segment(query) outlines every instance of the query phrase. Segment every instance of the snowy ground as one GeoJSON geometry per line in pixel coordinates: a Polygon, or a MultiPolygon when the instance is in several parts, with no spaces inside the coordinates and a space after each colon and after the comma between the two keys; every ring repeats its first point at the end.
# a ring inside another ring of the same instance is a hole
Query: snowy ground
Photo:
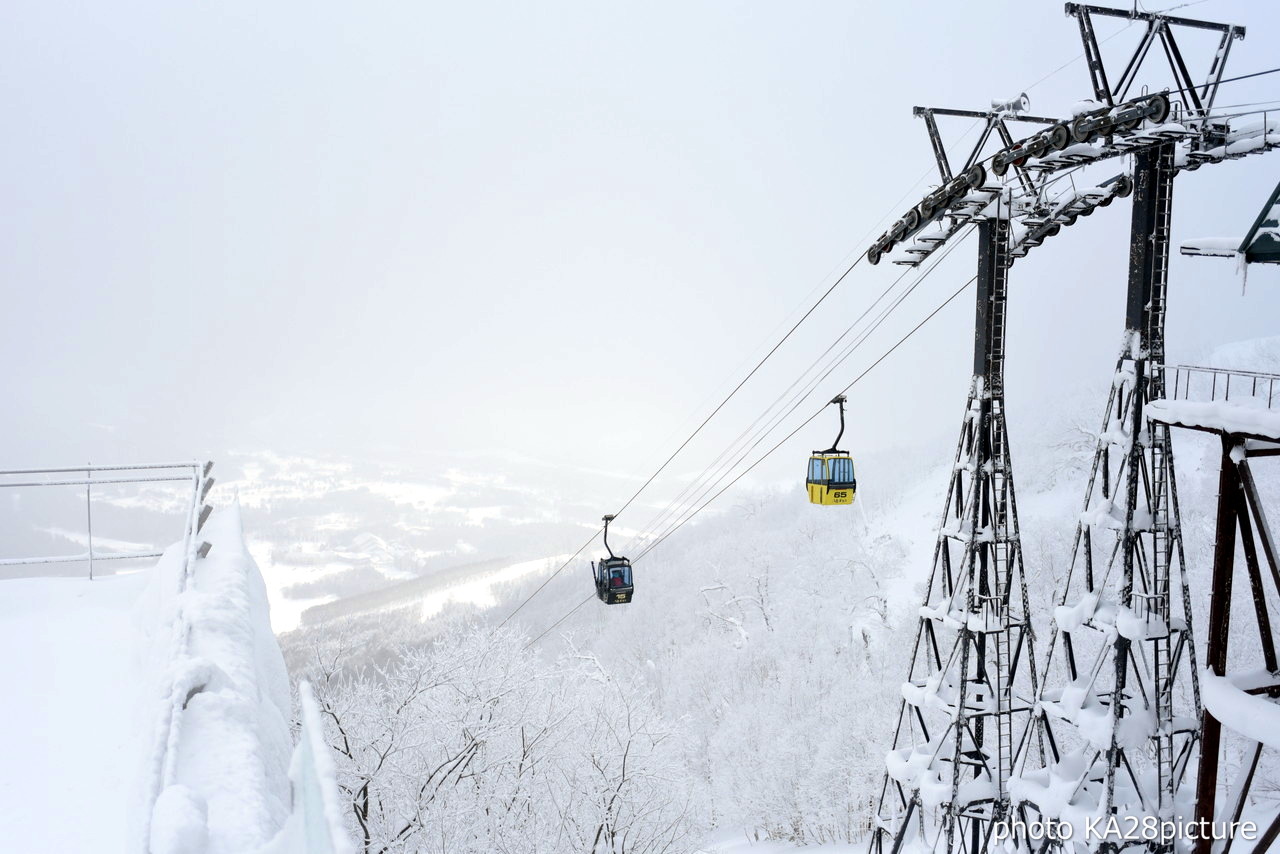
{"type": "Polygon", "coordinates": [[[696,850],[695,854],[793,854],[799,852],[809,854],[865,854],[866,846],[864,842],[852,843],[832,843],[807,846],[798,846],[783,842],[759,841],[754,843],[745,831],[724,831],[713,835],[696,850]]]}
{"type": "Polygon", "coordinates": [[[14,843],[15,850],[105,854],[125,851],[137,754],[135,737],[144,729],[134,713],[136,684],[132,606],[144,587],[145,572],[96,578],[35,578],[4,581],[0,602],[0,648],[19,653],[0,656],[0,685],[5,686],[5,747],[0,753],[0,837],[14,843]]]}
{"type": "Polygon", "coordinates": [[[0,754],[0,837],[4,851],[110,854],[137,850],[145,838],[154,854],[297,854],[302,851],[346,851],[321,845],[338,822],[326,759],[311,743],[295,760],[291,778],[290,694],[287,674],[269,624],[265,585],[244,544],[238,505],[216,511],[201,532],[214,546],[185,582],[182,542],[174,545],[149,569],[111,576],[8,579],[0,585],[0,682],[6,701],[0,709],[0,729],[8,736],[0,754]],[[291,792],[291,779],[303,792],[291,792]]]}

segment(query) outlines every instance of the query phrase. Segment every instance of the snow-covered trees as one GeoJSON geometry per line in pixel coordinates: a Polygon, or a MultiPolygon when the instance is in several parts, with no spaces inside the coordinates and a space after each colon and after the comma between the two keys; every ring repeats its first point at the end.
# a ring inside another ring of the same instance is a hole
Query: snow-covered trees
{"type": "MultiPolygon", "coordinates": [[[[636,564],[636,603],[624,607],[584,606],[525,652],[523,638],[487,633],[545,578],[530,576],[499,592],[500,606],[487,611],[453,606],[424,622],[419,607],[367,617],[361,625],[376,645],[401,652],[359,653],[382,663],[358,673],[333,660],[328,624],[287,637],[294,675],[308,676],[302,649],[320,638],[329,676],[310,675],[338,718],[356,720],[363,739],[342,760],[358,842],[367,823],[367,851],[694,851],[709,827],[797,843],[853,842],[863,835],[879,788],[935,537],[946,474],[932,452],[858,461],[863,489],[853,509],[812,508],[798,489],[751,496],[749,503],[706,514],[636,564]],[[407,716],[396,711],[415,686],[423,690],[407,716]],[[461,632],[443,627],[452,618],[472,620],[473,628],[461,632]],[[475,756],[462,756],[475,738],[475,756]]],[[[1068,426],[1081,405],[1070,399],[1018,435],[1021,523],[1037,638],[1047,637],[1054,593],[1062,581],[1092,446],[1068,426]]],[[[1213,458],[1202,467],[1184,436],[1178,446],[1189,566],[1206,567],[1212,543],[1213,458]]],[[[574,565],[556,578],[511,622],[533,636],[557,621],[587,593],[585,565],[574,565]]],[[[621,541],[614,549],[637,558],[640,544],[621,541]]]]}
{"type": "Polygon", "coordinates": [[[886,587],[897,584],[902,556],[899,544],[867,536],[862,512],[816,514],[789,493],[757,498],[753,518],[746,523],[735,514],[705,523],[699,532],[644,563],[637,583],[649,614],[672,614],[671,619],[655,620],[636,607],[624,615],[605,613],[609,631],[581,630],[581,642],[617,668],[644,673],[656,706],[684,741],[691,768],[697,769],[708,808],[705,818],[718,827],[740,829],[758,836],[801,843],[851,842],[865,833],[870,797],[878,785],[897,683],[896,651],[885,652],[893,637],[885,606],[886,587]]]}
{"type": "MultiPolygon", "coordinates": [[[[523,639],[473,618],[470,627],[446,629],[448,614],[423,622],[417,610],[354,625],[359,635],[345,643],[328,631],[307,630],[288,637],[292,672],[314,684],[351,804],[351,835],[365,852],[452,851],[645,852],[690,851],[713,826],[803,843],[853,840],[862,835],[883,760],[899,673],[887,598],[901,584],[902,542],[868,535],[862,513],[816,516],[783,494],[758,498],[750,524],[728,515],[644,565],[642,605],[591,609],[526,652],[523,639]]],[[[568,573],[526,612],[527,628],[550,624],[579,590],[568,573]]]]}
{"type": "Polygon", "coordinates": [[[341,641],[315,648],[309,672],[337,761],[339,781],[350,801],[350,829],[359,849],[370,854],[409,852],[633,852],[647,854],[684,850],[691,826],[691,786],[670,734],[639,689],[608,676],[589,656],[569,656],[551,665],[541,661],[513,633],[472,628],[450,631],[428,646],[403,646],[389,653],[383,664],[354,666],[353,649],[341,641]]]}

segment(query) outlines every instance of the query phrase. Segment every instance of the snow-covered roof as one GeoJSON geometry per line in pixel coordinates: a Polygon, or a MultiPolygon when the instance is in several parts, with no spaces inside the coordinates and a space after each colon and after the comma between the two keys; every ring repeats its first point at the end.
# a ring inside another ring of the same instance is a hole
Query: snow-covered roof
{"type": "Polygon", "coordinates": [[[1180,252],[1184,255],[1218,257],[1241,257],[1248,263],[1280,263],[1280,184],[1277,184],[1252,226],[1242,239],[1214,237],[1188,240],[1181,245],[1180,252]]]}

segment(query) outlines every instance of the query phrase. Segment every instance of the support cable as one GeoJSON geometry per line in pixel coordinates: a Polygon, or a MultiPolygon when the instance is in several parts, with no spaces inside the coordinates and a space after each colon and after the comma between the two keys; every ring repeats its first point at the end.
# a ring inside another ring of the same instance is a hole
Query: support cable
{"type": "Polygon", "coordinates": [[[593,592],[552,624],[540,634],[528,642],[523,649],[527,650],[571,616],[593,598],[595,594],[593,592]]]}
{"type": "MultiPolygon", "coordinates": [[[[631,563],[636,563],[704,509],[748,473],[776,451],[797,433],[825,411],[826,404],[790,432],[692,513],[650,546],[631,563]]],[[[964,283],[848,384],[840,393],[845,393],[854,386],[976,281],[976,275],[964,283]]],[[[530,642],[526,649],[544,637],[585,605],[595,594],[590,594],[530,642]]]]}
{"type": "MultiPolygon", "coordinates": [[[[649,546],[632,564],[636,563],[703,510],[744,476],[756,467],[795,435],[825,411],[826,404],[817,410],[728,483],[660,539],[649,546]]],[[[978,277],[974,276],[968,280],[891,347],[852,381],[841,390],[841,394],[846,393],[885,359],[895,351],[930,320],[975,282],[978,277]]]]}
{"type": "Polygon", "coordinates": [[[655,517],[634,535],[630,538],[630,544],[645,539],[648,534],[662,524],[674,506],[680,504],[689,493],[697,489],[700,482],[707,472],[717,467],[769,414],[789,394],[820,364],[822,360],[838,346],[853,329],[912,271],[908,269],[903,271],[855,320],[838,338],[834,341],[764,410],[695,478],[655,517]]]}
{"type": "MultiPolygon", "coordinates": [[[[783,413],[766,429],[758,433],[753,443],[741,451],[729,466],[723,468],[712,482],[705,485],[700,493],[689,502],[688,507],[696,504],[727,477],[739,464],[793,413],[798,409],[805,399],[861,346],[888,318],[898,307],[945,258],[957,246],[972,232],[972,228],[945,250],[917,280],[877,317],[875,321],[833,361],[828,366],[823,374],[811,382],[808,388],[792,398],[790,408],[783,413]]],[[[702,510],[700,506],[694,513],[671,527],[657,537],[640,552],[641,557],[654,546],[686,521],[702,510]]],[[[825,403],[823,409],[800,425],[804,426],[825,409],[825,403]]],[[[687,507],[674,514],[678,519],[687,507]]],[[[849,390],[847,386],[840,394],[849,390]]]]}
{"type": "Polygon", "coordinates": [[[600,534],[603,530],[603,526],[593,533],[589,539],[585,542],[565,561],[552,573],[510,613],[501,621],[498,627],[500,629],[504,626],[558,575],[578,557],[600,534]]]}
{"type": "MultiPolygon", "coordinates": [[[[748,373],[676,449],[627,500],[613,515],[619,517],[635,500],[700,432],[710,421],[758,371],[849,275],[867,255],[864,250],[857,257],[804,314],[756,364],[748,373]]],[[[503,626],[556,577],[600,534],[601,528],[552,573],[499,624],[499,629],[503,626]]]]}
{"type": "Polygon", "coordinates": [[[613,515],[620,516],[652,482],[701,431],[710,421],[792,335],[848,276],[866,256],[865,251],[857,257],[822,295],[786,333],[698,426],[613,515]]]}
{"type": "Polygon", "coordinates": [[[708,466],[653,520],[632,539],[632,543],[642,541],[685,512],[688,506],[695,504],[712,488],[720,482],[757,446],[798,408],[803,401],[841,364],[846,361],[942,261],[969,235],[967,231],[960,239],[950,243],[906,290],[900,294],[851,342],[825,365],[822,374],[808,380],[804,380],[822,361],[913,269],[906,270],[820,356],[745,430],[708,466]],[[787,401],[790,407],[773,415],[763,428],[753,433],[756,427],[802,380],[806,385],[787,401]],[[737,445],[751,439],[756,440],[738,450],[737,445]],[[714,478],[709,485],[705,482],[709,474],[714,478]],[[721,464],[726,457],[732,457],[727,464],[721,464]]]}
{"type": "MultiPolygon", "coordinates": [[[[1251,73],[1230,78],[1225,78],[1219,81],[1219,85],[1226,83],[1248,79],[1280,72],[1280,67],[1270,69],[1251,73]]],[[[1184,87],[1176,89],[1169,90],[1167,94],[1175,94],[1200,89],[1202,85],[1198,85],[1184,87]]]]}
{"type": "MultiPolygon", "coordinates": [[[[622,514],[714,417],[758,371],[849,275],[867,255],[863,251],[805,313],[757,363],[750,371],[657,469],[644,482],[613,515],[617,517],[622,514]]],[[[499,629],[503,626],[556,577],[600,534],[597,530],[574,554],[552,573],[499,624],[499,629]]]]}

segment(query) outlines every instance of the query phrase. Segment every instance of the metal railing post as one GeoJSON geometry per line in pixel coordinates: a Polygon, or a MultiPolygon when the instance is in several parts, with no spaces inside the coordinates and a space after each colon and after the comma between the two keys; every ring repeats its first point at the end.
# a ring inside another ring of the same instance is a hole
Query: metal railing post
{"type": "Polygon", "coordinates": [[[93,561],[92,518],[91,485],[87,482],[91,479],[92,473],[92,468],[86,471],[86,503],[87,525],[88,568],[90,581],[94,580],[93,561]]]}

